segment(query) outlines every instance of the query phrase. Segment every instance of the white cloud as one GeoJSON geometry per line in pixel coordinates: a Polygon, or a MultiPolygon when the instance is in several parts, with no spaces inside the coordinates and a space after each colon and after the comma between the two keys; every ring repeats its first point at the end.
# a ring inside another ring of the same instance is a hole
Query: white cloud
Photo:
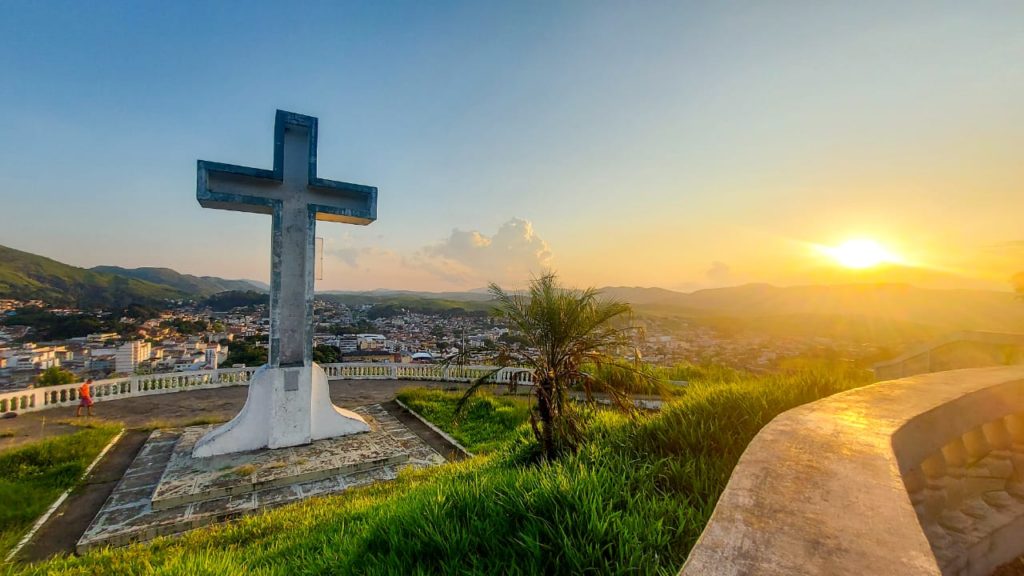
{"type": "Polygon", "coordinates": [[[531,222],[518,218],[512,218],[500,226],[494,234],[489,236],[479,231],[454,229],[445,240],[411,251],[399,251],[378,246],[376,240],[369,244],[346,233],[340,238],[326,238],[325,255],[342,266],[326,266],[324,285],[332,288],[429,286],[433,289],[467,289],[480,287],[492,281],[504,286],[523,284],[533,275],[548,268],[552,259],[550,247],[535,231],[531,222]]]}
{"type": "Polygon", "coordinates": [[[470,286],[493,282],[504,285],[523,282],[533,274],[539,273],[550,265],[552,254],[549,246],[534,230],[531,222],[518,218],[513,218],[503,224],[491,237],[476,230],[469,231],[454,229],[444,241],[424,247],[409,258],[412,265],[420,267],[449,282],[470,286]]]}
{"type": "Polygon", "coordinates": [[[394,251],[371,245],[360,245],[350,234],[345,233],[339,242],[332,238],[326,238],[325,253],[352,269],[367,272],[373,270],[373,265],[383,262],[400,263],[404,259],[394,251]]]}

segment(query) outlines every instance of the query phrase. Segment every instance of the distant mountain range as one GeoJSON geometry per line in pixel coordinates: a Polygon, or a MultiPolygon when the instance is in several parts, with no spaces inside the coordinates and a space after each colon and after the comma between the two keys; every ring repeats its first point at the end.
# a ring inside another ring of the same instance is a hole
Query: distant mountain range
{"type": "Polygon", "coordinates": [[[229,280],[217,277],[207,276],[199,277],[187,274],[182,274],[168,268],[160,268],[146,267],[130,269],[114,266],[98,266],[90,269],[91,271],[116,275],[170,287],[190,295],[206,296],[221,292],[234,290],[241,291],[249,290],[268,291],[270,287],[264,283],[248,280],[229,280]]]}
{"type": "Polygon", "coordinates": [[[926,289],[903,284],[857,284],[780,287],[764,284],[750,284],[734,287],[700,290],[689,294],[658,289],[604,288],[605,295],[631,302],[642,310],[699,316],[764,317],[783,315],[840,315],[852,317],[878,317],[897,321],[927,324],[953,329],[1002,330],[1024,330],[1024,300],[1009,291],[926,289]]]}
{"type": "MultiPolygon", "coordinates": [[[[778,287],[760,283],[685,293],[659,288],[629,287],[603,287],[603,295],[631,303],[641,317],[697,322],[723,330],[749,330],[782,335],[841,337],[874,342],[916,340],[955,330],[977,330],[1024,332],[1024,300],[1009,291],[923,289],[904,284],[857,284],[778,287]]],[[[267,290],[267,286],[259,282],[182,274],[167,268],[126,269],[107,265],[85,270],[43,257],[0,246],[0,298],[39,299],[55,304],[73,304],[84,307],[105,307],[139,303],[155,303],[170,299],[198,299],[226,291],[267,290]]],[[[319,295],[352,305],[371,304],[401,308],[485,310],[491,297],[485,290],[457,292],[426,292],[399,290],[375,290],[357,292],[331,291],[319,295]]]]}
{"type": "MultiPolygon", "coordinates": [[[[640,317],[676,321],[683,320],[728,332],[749,331],[779,336],[822,337],[875,343],[897,343],[923,340],[956,330],[981,330],[1007,332],[1024,332],[1024,301],[1014,293],[1001,291],[928,289],[902,284],[867,283],[781,287],[764,284],[752,284],[684,293],[660,288],[640,287],[606,287],[600,289],[604,296],[631,303],[640,317]]],[[[418,299],[438,302],[450,306],[465,301],[467,309],[478,309],[491,299],[485,291],[455,292],[427,292],[375,290],[364,292],[333,292],[328,294],[348,304],[385,304],[406,305],[418,299]]]]}
{"type": "Polygon", "coordinates": [[[489,301],[493,299],[489,292],[485,290],[478,290],[458,292],[429,292],[402,290],[376,289],[368,291],[333,291],[319,292],[318,294],[341,297],[355,301],[360,298],[364,298],[370,303],[389,298],[417,298],[431,300],[447,300],[471,302],[480,302],[489,301]]]}
{"type": "Polygon", "coordinates": [[[1024,301],[1014,293],[1001,291],[925,289],[903,284],[857,284],[780,287],[764,284],[745,285],[683,293],[655,288],[635,288],[615,287],[602,289],[605,295],[632,303],[637,313],[651,317],[692,319],[722,330],[745,330],[788,336],[819,336],[877,343],[916,341],[958,330],[974,330],[1008,332],[1024,332],[1024,301]]]}
{"type": "Polygon", "coordinates": [[[247,280],[228,280],[212,277],[198,277],[180,274],[170,269],[152,268],[127,269],[107,266],[86,269],[64,264],[48,258],[6,247],[0,245],[0,297],[24,300],[38,299],[54,305],[75,305],[83,308],[124,306],[130,304],[156,304],[164,301],[204,297],[227,290],[266,290],[265,285],[247,280]]]}

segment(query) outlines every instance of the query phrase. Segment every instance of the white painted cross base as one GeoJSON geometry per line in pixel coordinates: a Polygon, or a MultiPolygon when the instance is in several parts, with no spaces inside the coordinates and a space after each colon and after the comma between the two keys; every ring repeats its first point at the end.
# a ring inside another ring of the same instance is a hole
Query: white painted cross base
{"type": "Polygon", "coordinates": [[[326,373],[313,362],[311,366],[280,368],[263,367],[255,372],[249,384],[248,396],[245,405],[235,418],[205,435],[196,444],[193,450],[193,457],[202,457],[267,448],[273,449],[306,444],[316,440],[367,432],[370,428],[363,418],[354,412],[334,406],[330,399],[326,373]]]}

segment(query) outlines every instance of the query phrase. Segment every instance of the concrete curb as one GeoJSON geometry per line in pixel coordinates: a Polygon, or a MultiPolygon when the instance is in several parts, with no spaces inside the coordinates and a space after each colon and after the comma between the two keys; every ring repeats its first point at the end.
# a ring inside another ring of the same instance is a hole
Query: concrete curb
{"type": "MultiPolygon", "coordinates": [[[[77,486],[77,485],[64,491],[33,525],[25,535],[11,551],[7,555],[3,561],[10,562],[24,546],[28,544],[37,531],[43,526],[77,486]]],[[[114,438],[104,447],[79,478],[79,482],[85,479],[98,464],[112,447],[116,444],[125,433],[125,429],[123,427],[114,438]]]]}
{"type": "Polygon", "coordinates": [[[413,410],[396,397],[395,402],[404,409],[406,410],[416,418],[457,448],[467,457],[471,458],[475,455],[462,446],[458,441],[413,410]]]}

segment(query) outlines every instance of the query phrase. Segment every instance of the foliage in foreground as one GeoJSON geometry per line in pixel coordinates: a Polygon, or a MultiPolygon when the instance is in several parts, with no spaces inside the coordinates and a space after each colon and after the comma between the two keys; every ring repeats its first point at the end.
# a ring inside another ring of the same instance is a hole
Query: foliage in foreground
{"type": "MultiPolygon", "coordinates": [[[[404,474],[398,480],[332,497],[304,502],[224,525],[128,548],[100,551],[78,558],[63,558],[24,568],[30,574],[455,574],[675,574],[703,528],[743,449],[762,426],[785,409],[866,383],[862,379],[837,371],[804,371],[729,382],[695,382],[682,397],[657,413],[630,416],[606,410],[589,411],[580,450],[554,461],[526,466],[533,443],[530,431],[509,417],[510,433],[491,454],[421,472],[404,474]]],[[[406,392],[405,399],[427,398],[431,404],[456,403],[457,394],[406,392]]],[[[457,434],[450,420],[437,420],[437,425],[457,434]]],[[[458,426],[477,418],[470,409],[458,426]]]]}
{"type": "Polygon", "coordinates": [[[119,425],[100,425],[83,429],[70,435],[41,440],[0,454],[0,553],[5,554],[13,547],[33,522],[50,506],[60,493],[76,484],[84,471],[101,450],[119,432],[119,425]]]}
{"type": "MultiPolygon", "coordinates": [[[[527,347],[504,346],[498,355],[498,366],[523,366],[532,370],[535,401],[530,408],[530,427],[544,457],[550,459],[575,450],[585,436],[581,414],[569,394],[570,389],[578,384],[590,399],[594,391],[605,393],[620,408],[630,407],[620,384],[636,378],[607,378],[608,371],[632,370],[629,365],[616,362],[612,352],[631,347],[636,330],[625,321],[631,311],[630,304],[602,298],[595,288],[580,290],[563,287],[555,274],[549,272],[532,280],[527,293],[508,292],[491,282],[489,290],[496,300],[495,313],[506,321],[526,341],[527,347]],[[584,370],[587,365],[605,370],[584,370]]],[[[474,392],[491,380],[485,376],[470,386],[456,410],[461,408],[474,392]]],[[[644,376],[634,371],[633,376],[644,376]]]]}
{"type": "Polygon", "coordinates": [[[397,395],[400,400],[423,417],[440,426],[468,450],[476,454],[486,454],[504,446],[524,432],[518,428],[529,420],[529,404],[526,399],[514,397],[496,397],[485,393],[477,395],[467,402],[460,414],[456,418],[453,393],[421,388],[402,389],[397,395]]]}

